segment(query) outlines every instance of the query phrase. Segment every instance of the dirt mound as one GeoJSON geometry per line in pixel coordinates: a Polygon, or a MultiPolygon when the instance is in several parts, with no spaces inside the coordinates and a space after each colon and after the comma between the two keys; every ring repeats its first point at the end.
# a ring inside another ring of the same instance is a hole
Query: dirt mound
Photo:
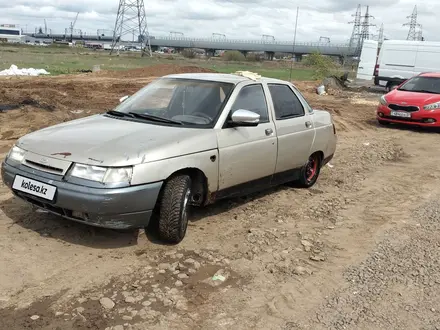
{"type": "Polygon", "coordinates": [[[183,66],[172,64],[160,64],[156,65],[147,66],[142,68],[120,71],[100,71],[98,74],[101,76],[119,78],[139,78],[154,77],[158,77],[170,74],[189,73],[211,73],[216,71],[209,69],[196,66],[183,66]]]}

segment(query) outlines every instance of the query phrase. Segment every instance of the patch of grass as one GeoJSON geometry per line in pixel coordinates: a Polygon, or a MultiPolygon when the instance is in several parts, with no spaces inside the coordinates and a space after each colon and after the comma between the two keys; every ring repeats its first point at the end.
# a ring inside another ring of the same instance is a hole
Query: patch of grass
{"type": "MultiPolygon", "coordinates": [[[[217,65],[211,66],[212,69],[222,73],[233,73],[237,71],[248,71],[255,72],[261,75],[266,77],[284,80],[289,80],[290,74],[290,68],[265,68],[264,65],[258,66],[260,65],[244,64],[243,65],[237,64],[224,65],[217,65]]],[[[313,70],[300,68],[294,68],[292,71],[292,80],[313,80],[313,70]]]]}
{"type": "MultiPolygon", "coordinates": [[[[53,75],[67,74],[77,72],[81,70],[92,70],[94,65],[100,65],[101,69],[106,70],[122,70],[133,69],[161,63],[181,65],[195,65],[212,69],[218,72],[225,73],[231,73],[242,70],[252,71],[258,73],[263,76],[285,80],[289,79],[290,64],[286,62],[260,62],[242,61],[238,62],[226,61],[221,58],[204,59],[190,58],[186,58],[177,54],[168,56],[141,57],[139,53],[123,53],[119,56],[114,55],[110,56],[108,51],[95,51],[83,48],[57,47],[20,46],[2,45],[0,48],[0,70],[7,69],[13,64],[17,65],[20,68],[38,68],[45,69],[53,75]]],[[[299,64],[295,63],[292,73],[292,80],[313,80],[313,69],[305,67],[299,64]]]]}

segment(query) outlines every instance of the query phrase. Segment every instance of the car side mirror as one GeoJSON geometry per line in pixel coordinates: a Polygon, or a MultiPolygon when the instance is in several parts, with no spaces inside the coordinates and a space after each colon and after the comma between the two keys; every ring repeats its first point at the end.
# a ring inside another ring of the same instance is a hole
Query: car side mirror
{"type": "Polygon", "coordinates": [[[122,103],[130,97],[127,95],[119,99],[119,102],[122,103]]]}
{"type": "Polygon", "coordinates": [[[231,120],[228,122],[233,126],[258,126],[260,119],[260,115],[254,112],[247,110],[243,109],[239,109],[239,110],[234,111],[231,116],[231,120]]]}

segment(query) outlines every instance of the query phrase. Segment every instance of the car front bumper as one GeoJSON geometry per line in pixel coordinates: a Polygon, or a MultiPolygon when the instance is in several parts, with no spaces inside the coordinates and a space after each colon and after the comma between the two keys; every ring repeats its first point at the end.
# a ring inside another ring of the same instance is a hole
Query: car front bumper
{"type": "Polygon", "coordinates": [[[148,225],[163,182],[120,188],[92,188],[63,181],[59,176],[56,180],[52,174],[32,169],[27,170],[23,165],[13,166],[7,162],[3,162],[1,172],[2,180],[12,191],[14,195],[32,204],[37,207],[71,220],[98,227],[117,229],[144,228],[148,225]],[[53,202],[13,189],[12,187],[16,175],[18,175],[50,185],[55,186],[57,190],[53,202]]]}
{"type": "Polygon", "coordinates": [[[413,125],[427,127],[440,127],[440,111],[429,111],[421,110],[414,112],[409,112],[411,117],[405,118],[395,116],[391,116],[391,111],[388,107],[383,105],[379,105],[376,112],[376,116],[377,120],[384,121],[392,123],[409,125],[413,125]]]}

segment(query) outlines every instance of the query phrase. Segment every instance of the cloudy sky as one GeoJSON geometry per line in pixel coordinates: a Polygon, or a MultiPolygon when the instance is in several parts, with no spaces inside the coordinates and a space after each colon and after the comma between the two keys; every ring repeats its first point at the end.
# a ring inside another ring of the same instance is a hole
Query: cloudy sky
{"type": "MultiPolygon", "coordinates": [[[[171,30],[181,32],[188,37],[209,37],[214,33],[224,34],[229,38],[244,38],[261,39],[263,35],[273,35],[278,40],[292,40],[293,36],[296,12],[296,6],[300,7],[299,13],[297,42],[318,41],[320,37],[329,37],[332,42],[345,42],[349,40],[353,25],[349,24],[360,0],[315,0],[307,2],[296,0],[145,0],[149,31],[151,35],[169,36],[171,30]]],[[[44,26],[44,17],[47,21],[48,27],[54,32],[62,33],[74,18],[77,12],[80,12],[76,27],[84,32],[96,34],[97,29],[113,29],[119,0],[13,0],[0,0],[0,24],[20,24],[23,30],[32,31],[37,27],[44,26]]],[[[379,26],[383,23],[386,37],[393,39],[406,39],[408,28],[401,25],[408,21],[407,16],[411,15],[416,0],[370,0],[361,7],[364,15],[366,5],[370,5],[370,14],[375,17],[370,21],[378,27],[370,27],[373,34],[377,34],[379,26]]],[[[436,14],[440,8],[440,2],[436,0],[425,0],[422,4],[418,4],[419,23],[423,25],[423,33],[426,40],[440,41],[438,33],[438,21],[436,14]]]]}

